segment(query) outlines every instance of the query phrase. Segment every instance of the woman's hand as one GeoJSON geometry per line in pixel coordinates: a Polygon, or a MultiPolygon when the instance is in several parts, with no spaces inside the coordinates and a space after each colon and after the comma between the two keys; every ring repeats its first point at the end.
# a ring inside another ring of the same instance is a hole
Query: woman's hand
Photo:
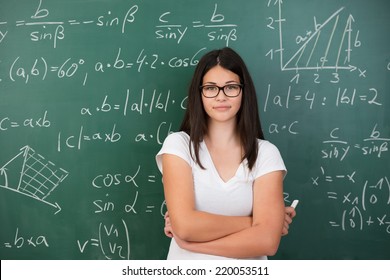
{"type": "Polygon", "coordinates": [[[297,215],[296,214],[295,208],[286,206],[288,207],[285,207],[285,217],[284,224],[282,232],[282,236],[284,236],[288,234],[289,226],[292,222],[293,218],[297,215]]]}
{"type": "Polygon", "coordinates": [[[171,238],[173,237],[173,233],[170,221],[168,212],[166,212],[164,216],[165,222],[164,232],[167,237],[171,238]]]}
{"type": "Polygon", "coordinates": [[[190,246],[192,242],[189,242],[181,239],[173,233],[172,229],[168,212],[166,212],[164,216],[165,222],[164,232],[167,237],[171,238],[175,238],[176,243],[177,243],[180,248],[190,250],[190,246]]]}

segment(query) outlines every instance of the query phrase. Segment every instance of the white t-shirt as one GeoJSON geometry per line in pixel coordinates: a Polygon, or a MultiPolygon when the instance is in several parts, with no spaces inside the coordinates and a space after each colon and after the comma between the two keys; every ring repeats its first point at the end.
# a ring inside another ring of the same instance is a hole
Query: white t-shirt
{"type": "MultiPolygon", "coordinates": [[[[263,140],[258,140],[259,150],[258,157],[254,166],[250,172],[247,166],[247,160],[244,160],[237,169],[235,176],[225,183],[219,175],[214,165],[210,154],[204,141],[200,143],[199,155],[200,161],[205,168],[204,170],[197,164],[191,156],[189,148],[190,136],[184,132],[176,132],[169,135],[165,140],[161,149],[156,156],[156,160],[159,170],[163,175],[162,164],[162,154],[172,154],[178,156],[187,162],[191,166],[194,181],[195,205],[197,210],[217,214],[231,216],[248,216],[252,214],[253,204],[253,184],[255,179],[263,175],[273,171],[280,170],[286,172],[286,168],[278,149],[274,145],[267,141],[263,140]]],[[[180,248],[172,237],[168,255],[168,259],[229,259],[224,257],[194,253],[180,248]]],[[[254,259],[266,259],[266,256],[260,256],[254,259]]]]}

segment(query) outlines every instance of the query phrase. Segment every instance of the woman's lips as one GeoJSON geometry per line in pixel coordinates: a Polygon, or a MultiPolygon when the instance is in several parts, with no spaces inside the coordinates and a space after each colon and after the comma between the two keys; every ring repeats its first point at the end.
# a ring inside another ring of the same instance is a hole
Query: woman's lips
{"type": "Polygon", "coordinates": [[[225,111],[231,108],[229,107],[231,106],[214,106],[213,109],[216,110],[221,111],[225,111]]]}

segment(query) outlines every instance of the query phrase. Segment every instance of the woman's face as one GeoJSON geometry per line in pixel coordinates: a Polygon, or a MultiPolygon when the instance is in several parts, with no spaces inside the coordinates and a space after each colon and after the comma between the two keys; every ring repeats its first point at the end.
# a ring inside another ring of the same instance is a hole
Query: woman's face
{"type": "MultiPolygon", "coordinates": [[[[202,94],[202,100],[204,108],[209,117],[211,121],[224,122],[231,121],[236,119],[236,115],[239,110],[241,106],[242,96],[242,89],[238,96],[234,97],[229,97],[225,95],[221,89],[216,97],[208,98],[202,94]]],[[[222,87],[226,85],[235,85],[240,84],[240,79],[238,75],[231,71],[224,68],[218,65],[209,70],[204,76],[203,79],[202,86],[217,86],[222,87]]]]}

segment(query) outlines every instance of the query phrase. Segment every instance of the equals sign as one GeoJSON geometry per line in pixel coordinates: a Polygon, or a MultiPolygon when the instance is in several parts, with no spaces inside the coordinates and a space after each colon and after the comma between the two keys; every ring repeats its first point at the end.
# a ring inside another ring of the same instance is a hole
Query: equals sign
{"type": "Polygon", "coordinates": [[[361,95],[360,98],[361,101],[366,101],[367,100],[367,96],[365,95],[361,95]]]}
{"type": "Polygon", "coordinates": [[[328,198],[333,199],[337,199],[337,193],[335,192],[327,192],[328,196],[328,198]]]}
{"type": "Polygon", "coordinates": [[[151,213],[152,213],[153,210],[151,210],[155,208],[155,206],[147,206],[147,210],[144,212],[151,213]]]}
{"type": "Polygon", "coordinates": [[[193,27],[196,28],[202,27],[205,25],[200,22],[202,21],[194,21],[193,23],[193,27]]]}
{"type": "Polygon", "coordinates": [[[333,180],[331,176],[325,176],[325,180],[328,182],[333,182],[333,180]]]}
{"type": "Polygon", "coordinates": [[[75,20],[70,20],[68,21],[70,25],[77,25],[81,23],[75,20]]]}
{"type": "Polygon", "coordinates": [[[4,243],[4,246],[7,248],[12,248],[11,244],[9,243],[4,243]]]}
{"type": "Polygon", "coordinates": [[[333,227],[339,227],[340,225],[335,222],[331,221],[329,221],[330,225],[333,227]]]}
{"type": "Polygon", "coordinates": [[[98,239],[91,239],[91,246],[94,246],[99,247],[99,243],[98,239]]]}
{"type": "Polygon", "coordinates": [[[50,67],[50,71],[54,72],[59,70],[57,69],[60,67],[52,66],[50,67]]]}
{"type": "Polygon", "coordinates": [[[114,105],[114,110],[119,110],[120,109],[120,105],[114,105]]]}
{"type": "Polygon", "coordinates": [[[301,100],[302,96],[300,95],[296,95],[295,97],[294,95],[294,100],[298,101],[301,100]]]}
{"type": "Polygon", "coordinates": [[[134,63],[127,63],[126,66],[126,68],[132,68],[133,64],[134,63]]]}
{"type": "Polygon", "coordinates": [[[11,122],[11,127],[19,127],[20,125],[16,122],[11,122]]]}
{"type": "Polygon", "coordinates": [[[148,178],[148,182],[154,182],[152,183],[157,182],[155,180],[155,176],[153,175],[149,175],[148,178]]]}
{"type": "Polygon", "coordinates": [[[25,25],[25,21],[21,20],[20,21],[16,21],[16,26],[18,26],[25,25]]]}

